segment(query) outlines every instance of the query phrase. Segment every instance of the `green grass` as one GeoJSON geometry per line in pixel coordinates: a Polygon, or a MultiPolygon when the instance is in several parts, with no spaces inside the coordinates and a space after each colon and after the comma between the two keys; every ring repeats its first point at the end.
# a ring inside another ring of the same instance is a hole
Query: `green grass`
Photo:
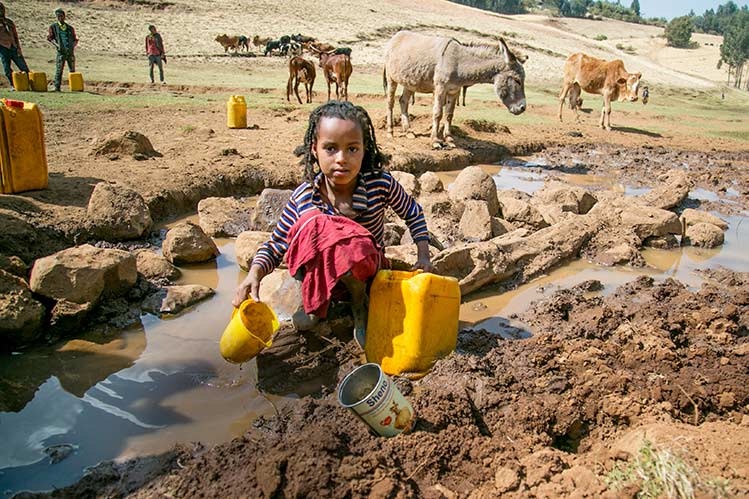
{"type": "Polygon", "coordinates": [[[605,35],[603,34],[599,34],[594,37],[594,40],[599,41],[603,41],[608,39],[609,38],[605,35]]]}
{"type": "Polygon", "coordinates": [[[646,439],[634,459],[625,466],[616,466],[606,477],[607,486],[612,489],[619,490],[630,484],[636,484],[641,488],[636,497],[646,499],[654,499],[664,497],[690,499],[695,497],[695,493],[706,494],[710,497],[728,497],[728,489],[729,483],[725,480],[707,479],[703,477],[680,457],[667,449],[659,449],[646,439]]]}

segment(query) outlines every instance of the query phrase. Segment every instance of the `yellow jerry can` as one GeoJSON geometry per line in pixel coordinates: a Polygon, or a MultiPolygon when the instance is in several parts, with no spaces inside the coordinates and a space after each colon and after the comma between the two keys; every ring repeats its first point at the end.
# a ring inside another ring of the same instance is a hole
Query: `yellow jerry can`
{"type": "Polygon", "coordinates": [[[13,86],[16,91],[30,91],[29,84],[29,77],[28,73],[24,72],[12,72],[12,78],[13,86]]]}
{"type": "Polygon", "coordinates": [[[31,89],[36,92],[46,92],[48,84],[47,83],[46,72],[29,72],[29,81],[31,89]]]}
{"type": "Polygon", "coordinates": [[[231,95],[227,103],[227,124],[228,128],[238,128],[242,129],[247,128],[247,108],[244,96],[231,95]]]}
{"type": "Polygon", "coordinates": [[[370,290],[368,318],[365,345],[366,361],[380,364],[385,373],[393,375],[408,373],[415,375],[425,374],[438,359],[451,353],[456,347],[461,293],[457,279],[418,271],[412,272],[380,270],[375,277],[370,290]]]}
{"type": "Polygon", "coordinates": [[[48,184],[48,171],[43,128],[42,115],[37,105],[33,103],[3,99],[0,108],[0,191],[5,194],[46,188],[48,184]]]}
{"type": "Polygon", "coordinates": [[[84,82],[82,73],[78,72],[70,72],[68,78],[70,91],[75,92],[82,92],[84,89],[84,82]]]}

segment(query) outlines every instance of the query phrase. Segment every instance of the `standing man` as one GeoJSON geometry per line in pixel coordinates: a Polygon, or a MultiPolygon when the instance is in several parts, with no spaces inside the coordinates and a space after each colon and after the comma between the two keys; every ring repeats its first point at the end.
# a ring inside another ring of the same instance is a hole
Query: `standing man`
{"type": "Polygon", "coordinates": [[[28,73],[29,69],[22,54],[21,48],[17,33],[16,27],[13,21],[5,17],[5,8],[4,4],[0,3],[0,55],[2,61],[4,72],[9,81],[10,85],[11,91],[15,90],[13,86],[12,77],[11,61],[15,63],[19,70],[28,73]]]}
{"type": "Polygon", "coordinates": [[[54,82],[55,91],[60,91],[61,81],[64,65],[67,61],[69,72],[75,72],[75,61],[74,50],[78,43],[78,39],[73,27],[65,22],[65,11],[60,8],[55,10],[57,22],[50,25],[47,40],[57,48],[56,65],[56,70],[54,82]]]}
{"type": "Polygon", "coordinates": [[[167,59],[165,54],[162,37],[157,31],[155,25],[149,25],[148,29],[150,33],[146,37],[145,42],[146,52],[149,62],[149,73],[151,83],[154,83],[154,65],[158,66],[161,84],[165,83],[164,79],[163,64],[167,63],[167,59]]]}

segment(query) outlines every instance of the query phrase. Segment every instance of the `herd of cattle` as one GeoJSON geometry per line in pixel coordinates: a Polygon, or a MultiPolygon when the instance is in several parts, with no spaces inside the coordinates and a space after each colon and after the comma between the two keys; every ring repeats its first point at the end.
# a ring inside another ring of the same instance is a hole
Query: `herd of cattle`
{"type": "MultiPolygon", "coordinates": [[[[433,147],[452,146],[451,125],[456,104],[462,91],[465,106],[465,91],[468,86],[481,83],[493,84],[496,95],[512,114],[521,114],[526,108],[524,86],[525,74],[523,66],[526,58],[513,53],[502,38],[499,45],[480,44],[464,44],[453,38],[428,35],[401,30],[393,36],[387,44],[383,74],[383,86],[387,95],[388,110],[387,117],[388,132],[392,137],[393,109],[397,85],[401,85],[403,90],[399,100],[403,132],[409,133],[408,105],[413,101],[415,93],[432,93],[434,99],[431,136],[433,147]]],[[[312,90],[316,76],[316,65],[303,57],[304,51],[316,56],[328,87],[328,101],[331,97],[331,86],[335,85],[335,98],[348,100],[348,84],[353,68],[351,61],[351,49],[320,42],[312,37],[297,34],[284,36],[276,40],[269,38],[221,35],[215,38],[227,51],[250,51],[250,44],[263,51],[266,56],[277,54],[289,57],[286,99],[290,100],[292,91],[301,105],[298,87],[304,83],[307,104],[312,102],[312,90]]],[[[582,107],[581,92],[602,95],[603,103],[599,124],[602,129],[611,130],[610,117],[612,101],[637,101],[642,88],[642,102],[647,104],[649,97],[648,87],[640,85],[641,73],[629,73],[621,60],[606,61],[580,53],[570,55],[564,65],[563,83],[559,98],[558,118],[562,122],[562,110],[566,101],[579,120],[578,110],[582,107]]]]}

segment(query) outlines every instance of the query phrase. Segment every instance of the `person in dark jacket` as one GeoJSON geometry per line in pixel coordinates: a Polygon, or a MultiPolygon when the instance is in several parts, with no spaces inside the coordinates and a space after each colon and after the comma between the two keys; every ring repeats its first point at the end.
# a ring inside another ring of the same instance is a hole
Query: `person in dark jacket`
{"type": "Polygon", "coordinates": [[[50,25],[47,40],[57,48],[56,65],[56,69],[54,81],[54,87],[55,91],[60,91],[61,81],[63,71],[65,63],[67,63],[69,72],[75,72],[75,59],[74,50],[78,43],[78,39],[74,28],[65,22],[66,15],[63,9],[59,8],[55,10],[57,22],[50,25]]]}
{"type": "Polygon", "coordinates": [[[20,71],[28,73],[29,69],[22,54],[21,47],[15,24],[12,20],[5,17],[5,6],[0,2],[0,57],[2,61],[4,72],[10,84],[11,90],[13,89],[11,62],[15,63],[20,71]]]}
{"type": "Polygon", "coordinates": [[[165,83],[164,78],[163,64],[167,63],[167,60],[161,35],[157,31],[155,25],[149,25],[148,29],[150,33],[146,36],[145,43],[146,52],[149,62],[149,74],[151,83],[154,83],[154,65],[158,66],[160,79],[162,84],[165,83]]]}

